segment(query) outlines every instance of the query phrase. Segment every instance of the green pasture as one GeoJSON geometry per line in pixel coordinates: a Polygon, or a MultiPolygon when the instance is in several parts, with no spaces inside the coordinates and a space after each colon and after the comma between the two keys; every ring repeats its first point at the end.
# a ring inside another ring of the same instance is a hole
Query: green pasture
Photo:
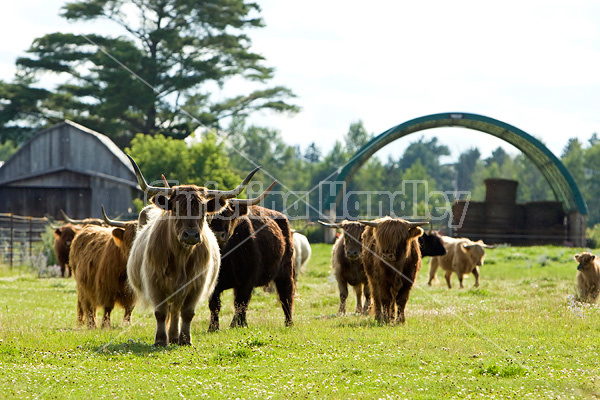
{"type": "MultiPolygon", "coordinates": [[[[349,314],[345,316],[335,315],[339,304],[337,287],[329,269],[331,245],[315,244],[309,265],[300,277],[292,328],[286,328],[276,295],[256,290],[248,313],[248,329],[228,329],[232,314],[232,291],[225,292],[220,333],[207,333],[209,313],[206,300],[199,305],[192,329],[193,347],[153,348],[154,318],[150,310],[135,310],[130,328],[121,326],[122,310],[113,312],[113,329],[91,330],[76,325],[76,291],[73,279],[40,278],[26,267],[0,267],[0,398],[85,399],[115,399],[242,398],[249,399],[330,398],[339,399],[354,398],[449,399],[454,398],[571,399],[600,397],[600,309],[596,306],[575,301],[576,249],[557,247],[506,247],[490,250],[481,271],[481,287],[472,290],[473,276],[465,278],[466,289],[447,289],[440,273],[437,285],[427,287],[428,258],[424,264],[407,306],[407,323],[403,326],[379,326],[368,316],[349,314]]],[[[352,291],[347,309],[354,310],[352,291]]]]}

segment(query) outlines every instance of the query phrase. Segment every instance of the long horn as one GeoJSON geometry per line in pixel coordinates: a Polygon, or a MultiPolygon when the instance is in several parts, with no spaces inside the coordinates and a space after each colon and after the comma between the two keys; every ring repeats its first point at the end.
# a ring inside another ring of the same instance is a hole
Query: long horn
{"type": "Polygon", "coordinates": [[[101,204],[102,215],[104,220],[107,225],[121,228],[125,228],[127,225],[127,224],[121,221],[117,221],[109,219],[105,212],[104,206],[102,205],[101,204]]]}
{"type": "Polygon", "coordinates": [[[141,190],[151,196],[161,193],[168,195],[172,195],[171,194],[173,190],[172,188],[164,188],[152,186],[148,185],[138,165],[130,155],[126,154],[130,161],[132,165],[136,175],[136,177],[140,186],[141,190]]]}
{"type": "Polygon", "coordinates": [[[164,174],[161,174],[161,177],[163,181],[163,183],[165,187],[166,188],[170,188],[170,186],[164,174]]]}
{"type": "Polygon", "coordinates": [[[66,222],[68,222],[74,224],[80,224],[84,221],[82,220],[78,220],[72,219],[61,209],[60,211],[64,218],[66,222]]]}
{"type": "Polygon", "coordinates": [[[241,193],[252,178],[261,167],[260,166],[255,168],[252,172],[250,172],[244,180],[234,189],[229,191],[215,190],[207,190],[207,193],[209,196],[218,197],[225,199],[230,199],[235,197],[241,193]]]}
{"type": "Polygon", "coordinates": [[[274,181],[262,194],[257,197],[250,199],[233,199],[229,200],[231,203],[239,205],[245,205],[249,206],[258,204],[259,203],[265,198],[275,185],[278,181],[274,181]]]}
{"type": "Polygon", "coordinates": [[[335,223],[329,223],[318,220],[318,223],[326,227],[335,228],[342,228],[339,224],[335,223]]]}
{"type": "Polygon", "coordinates": [[[374,227],[372,228],[377,228],[379,224],[378,222],[373,221],[359,220],[358,222],[367,226],[374,227]]]}

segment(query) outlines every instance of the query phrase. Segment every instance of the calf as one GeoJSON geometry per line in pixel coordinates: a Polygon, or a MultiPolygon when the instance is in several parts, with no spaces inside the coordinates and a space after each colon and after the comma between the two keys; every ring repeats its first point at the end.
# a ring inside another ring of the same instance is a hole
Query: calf
{"type": "Polygon", "coordinates": [[[230,327],[247,327],[246,312],[252,295],[252,291],[255,287],[267,285],[270,281],[274,281],[284,313],[286,326],[292,326],[292,319],[294,288],[293,246],[291,242],[291,233],[288,220],[283,214],[255,205],[262,200],[275,184],[275,181],[265,192],[255,199],[245,200],[230,200],[228,205],[210,221],[210,225],[218,240],[222,256],[220,269],[216,287],[209,301],[211,316],[209,331],[219,330],[219,314],[221,307],[220,293],[228,289],[234,288],[234,315],[230,327]]]}
{"type": "Polygon", "coordinates": [[[475,282],[474,287],[479,287],[479,267],[483,265],[486,248],[495,248],[495,246],[490,246],[481,241],[474,242],[465,238],[452,238],[444,236],[443,239],[447,254],[431,258],[430,265],[428,286],[435,279],[437,270],[440,266],[446,271],[444,276],[448,286],[448,288],[452,288],[451,281],[451,277],[452,273],[456,273],[459,280],[460,288],[464,288],[463,283],[463,276],[472,272],[475,277],[475,282]]]}
{"type": "Polygon", "coordinates": [[[75,237],[83,227],[69,223],[68,223],[60,227],[54,229],[54,233],[55,239],[54,244],[55,254],[60,267],[62,277],[65,277],[65,272],[68,267],[68,276],[71,277],[72,273],[72,269],[69,263],[69,255],[71,244],[75,237]]]}
{"type": "Polygon", "coordinates": [[[331,263],[334,271],[334,275],[338,285],[340,301],[338,312],[340,314],[344,314],[346,310],[346,302],[348,295],[348,285],[353,287],[356,297],[356,313],[367,313],[370,305],[371,293],[361,257],[362,251],[362,240],[361,236],[365,228],[362,223],[344,220],[340,223],[327,223],[319,221],[323,226],[342,229],[342,234],[337,238],[332,250],[331,263]],[[364,290],[365,301],[363,307],[363,292],[364,290]]]}
{"type": "Polygon", "coordinates": [[[405,220],[388,217],[384,217],[373,221],[359,221],[367,226],[362,235],[362,239],[364,248],[362,257],[372,296],[376,320],[381,323],[389,323],[394,317],[394,311],[397,307],[396,323],[405,323],[405,307],[408,300],[409,294],[421,265],[421,256],[418,238],[424,233],[420,225],[429,224],[425,222],[409,222],[405,220]]]}
{"type": "Polygon", "coordinates": [[[577,284],[580,300],[593,303],[597,301],[600,293],[600,261],[596,255],[588,252],[574,255],[575,260],[579,263],[577,267],[577,284]]]}
{"type": "Polygon", "coordinates": [[[85,226],[73,242],[70,256],[77,285],[77,311],[79,323],[83,324],[86,319],[88,328],[95,328],[97,308],[101,306],[104,310],[102,322],[102,328],[109,328],[111,324],[110,315],[116,303],[125,309],[123,324],[129,324],[136,301],[134,293],[128,285],[126,267],[128,258],[137,230],[137,221],[123,222],[109,220],[102,209],[106,224],[113,226],[109,228],[92,225],[85,226]]]}

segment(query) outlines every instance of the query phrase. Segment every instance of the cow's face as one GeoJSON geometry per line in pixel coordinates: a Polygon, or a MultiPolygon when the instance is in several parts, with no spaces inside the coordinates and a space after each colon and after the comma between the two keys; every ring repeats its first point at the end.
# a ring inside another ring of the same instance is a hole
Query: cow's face
{"type": "Polygon", "coordinates": [[[55,229],[54,234],[56,241],[60,242],[68,249],[70,249],[70,246],[74,238],[79,231],[79,229],[73,225],[68,224],[59,228],[55,229]]]}
{"type": "Polygon", "coordinates": [[[340,224],[342,228],[344,233],[343,237],[345,253],[346,257],[350,260],[357,260],[360,256],[362,252],[362,241],[361,237],[364,230],[366,227],[358,222],[345,221],[340,224]]]}
{"type": "Polygon", "coordinates": [[[462,245],[464,250],[472,261],[476,266],[482,266],[484,262],[485,254],[485,245],[482,240],[474,243],[465,243],[462,245]]]}
{"type": "Polygon", "coordinates": [[[595,262],[596,258],[597,257],[593,254],[588,252],[583,252],[585,253],[577,254],[574,256],[575,260],[579,263],[577,267],[577,270],[582,271],[584,271],[592,268],[595,262]]]}
{"type": "MultiPolygon", "coordinates": [[[[381,220],[375,229],[374,234],[378,252],[382,259],[387,262],[395,262],[402,258],[406,258],[411,249],[414,240],[423,234],[423,229],[418,226],[414,226],[409,222],[399,219],[386,218],[381,220]]],[[[419,246],[416,243],[414,245],[419,246]]]]}
{"type": "Polygon", "coordinates": [[[224,208],[217,213],[211,216],[210,221],[210,227],[216,237],[218,242],[221,247],[227,243],[227,242],[233,234],[239,222],[239,218],[248,214],[248,206],[244,204],[237,204],[234,202],[229,202],[224,208]]]}
{"type": "Polygon", "coordinates": [[[419,243],[421,250],[423,256],[441,256],[446,254],[447,252],[446,248],[444,247],[444,243],[440,235],[435,232],[425,233],[419,237],[419,243]]]}
{"type": "Polygon", "coordinates": [[[205,219],[207,214],[212,214],[220,211],[227,203],[226,199],[219,198],[208,198],[206,188],[191,185],[183,185],[172,188],[172,192],[168,198],[165,196],[155,196],[152,201],[160,208],[166,211],[171,220],[171,227],[181,244],[191,246],[199,243],[201,239],[201,233],[204,228],[205,219]]]}

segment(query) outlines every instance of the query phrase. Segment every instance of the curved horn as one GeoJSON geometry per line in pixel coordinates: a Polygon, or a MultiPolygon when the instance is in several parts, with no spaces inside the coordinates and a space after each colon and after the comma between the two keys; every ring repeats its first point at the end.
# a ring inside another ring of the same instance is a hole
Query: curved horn
{"type": "Polygon", "coordinates": [[[164,188],[152,186],[148,185],[138,165],[130,155],[126,154],[130,161],[132,165],[136,175],[136,177],[140,186],[141,190],[151,196],[155,195],[159,193],[164,193],[168,195],[172,194],[173,188],[164,188]]]}
{"type": "Polygon", "coordinates": [[[379,224],[379,222],[373,221],[359,220],[358,222],[367,226],[374,227],[372,228],[377,228],[379,224]]]}
{"type": "Polygon", "coordinates": [[[261,167],[260,166],[255,168],[252,172],[250,172],[244,180],[234,189],[229,191],[215,190],[206,190],[207,195],[215,197],[219,197],[225,199],[230,199],[235,197],[241,193],[245,188],[248,183],[256,173],[261,167]]]}
{"type": "Polygon", "coordinates": [[[326,227],[335,228],[342,228],[339,224],[333,223],[328,223],[318,220],[319,221],[317,222],[326,227]]]}
{"type": "Polygon", "coordinates": [[[104,220],[107,225],[121,228],[125,228],[127,225],[127,224],[121,221],[117,221],[109,219],[107,216],[103,205],[101,205],[102,215],[104,220]]]}
{"type": "Polygon", "coordinates": [[[278,181],[274,181],[264,192],[257,197],[250,199],[231,199],[230,202],[234,204],[252,206],[250,205],[255,205],[259,203],[265,198],[275,185],[278,181]]]}
{"type": "Polygon", "coordinates": [[[170,188],[170,186],[164,174],[161,174],[161,177],[163,181],[163,183],[165,187],[166,188],[170,188]]]}
{"type": "Polygon", "coordinates": [[[61,209],[60,211],[64,218],[66,222],[68,222],[74,224],[80,224],[84,221],[82,220],[76,220],[72,219],[61,209]]]}

